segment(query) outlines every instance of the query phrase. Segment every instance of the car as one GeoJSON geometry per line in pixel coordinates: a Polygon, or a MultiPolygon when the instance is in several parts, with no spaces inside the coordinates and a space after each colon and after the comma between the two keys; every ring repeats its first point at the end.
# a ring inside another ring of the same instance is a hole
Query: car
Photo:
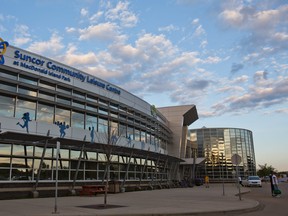
{"type": "Polygon", "coordinates": [[[262,187],[262,183],[260,177],[258,176],[248,176],[247,180],[244,182],[244,186],[251,187],[253,186],[262,187]]]}

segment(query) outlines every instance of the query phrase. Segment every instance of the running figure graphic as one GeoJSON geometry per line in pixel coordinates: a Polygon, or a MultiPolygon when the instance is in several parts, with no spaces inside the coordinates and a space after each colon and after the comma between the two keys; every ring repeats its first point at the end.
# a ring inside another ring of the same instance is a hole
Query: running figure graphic
{"type": "Polygon", "coordinates": [[[19,121],[16,125],[18,125],[22,128],[26,128],[27,133],[29,133],[29,121],[33,121],[30,119],[30,115],[29,112],[25,112],[27,113],[24,113],[22,119],[24,123],[22,125],[19,121]]]}

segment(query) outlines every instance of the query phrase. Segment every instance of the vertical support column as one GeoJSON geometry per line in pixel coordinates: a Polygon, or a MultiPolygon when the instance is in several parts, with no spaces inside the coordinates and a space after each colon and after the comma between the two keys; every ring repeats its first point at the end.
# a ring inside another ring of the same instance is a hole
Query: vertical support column
{"type": "Polygon", "coordinates": [[[74,177],[72,186],[71,191],[72,194],[75,194],[75,188],[74,190],[76,182],[76,181],[78,174],[80,166],[81,161],[82,159],[82,155],[85,147],[85,143],[83,143],[81,149],[78,160],[76,171],[74,177]]]}
{"type": "Polygon", "coordinates": [[[143,175],[144,170],[145,171],[147,163],[148,157],[148,153],[145,159],[144,165],[140,175],[139,186],[140,188],[141,186],[142,179],[143,175]]]}
{"type": "Polygon", "coordinates": [[[58,162],[60,150],[60,142],[57,141],[56,148],[56,171],[55,186],[55,199],[54,210],[54,214],[60,213],[58,211],[57,198],[58,200],[58,162]]]}
{"type": "MultiPolygon", "coordinates": [[[[132,156],[133,156],[133,150],[132,150],[130,154],[128,162],[127,167],[124,178],[122,184],[121,188],[124,189],[127,177],[130,165],[132,156]]],[[[134,144],[133,143],[132,149],[134,148],[134,144]]]]}
{"type": "MultiPolygon", "coordinates": [[[[45,142],[44,147],[43,149],[41,158],[39,166],[37,175],[36,180],[34,187],[33,196],[35,198],[39,196],[38,191],[37,193],[37,189],[41,173],[44,159],[48,143],[48,138],[45,142]]],[[[50,130],[48,130],[47,134],[47,138],[50,134],[50,130]]]]}

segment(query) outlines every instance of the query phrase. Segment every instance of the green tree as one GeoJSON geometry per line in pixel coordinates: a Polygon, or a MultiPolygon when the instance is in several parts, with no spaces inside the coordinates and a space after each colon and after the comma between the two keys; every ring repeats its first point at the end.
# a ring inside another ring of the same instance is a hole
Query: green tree
{"type": "Polygon", "coordinates": [[[257,175],[261,177],[268,176],[273,172],[277,172],[277,170],[271,165],[268,166],[267,164],[263,165],[257,165],[261,168],[257,171],[257,175]]]}

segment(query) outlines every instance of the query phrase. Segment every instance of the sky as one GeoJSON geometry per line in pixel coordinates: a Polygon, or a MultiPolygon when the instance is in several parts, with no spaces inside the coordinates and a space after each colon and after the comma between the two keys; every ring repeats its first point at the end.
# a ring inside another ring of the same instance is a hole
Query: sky
{"type": "Polygon", "coordinates": [[[200,118],[188,128],[195,129],[205,127],[222,127],[243,128],[252,131],[257,165],[270,165],[279,171],[288,171],[287,155],[288,111],[288,0],[138,0],[122,1],[110,0],[1,0],[0,25],[0,37],[12,45],[59,61],[112,83],[130,92],[157,107],[195,104],[200,118]]]}

